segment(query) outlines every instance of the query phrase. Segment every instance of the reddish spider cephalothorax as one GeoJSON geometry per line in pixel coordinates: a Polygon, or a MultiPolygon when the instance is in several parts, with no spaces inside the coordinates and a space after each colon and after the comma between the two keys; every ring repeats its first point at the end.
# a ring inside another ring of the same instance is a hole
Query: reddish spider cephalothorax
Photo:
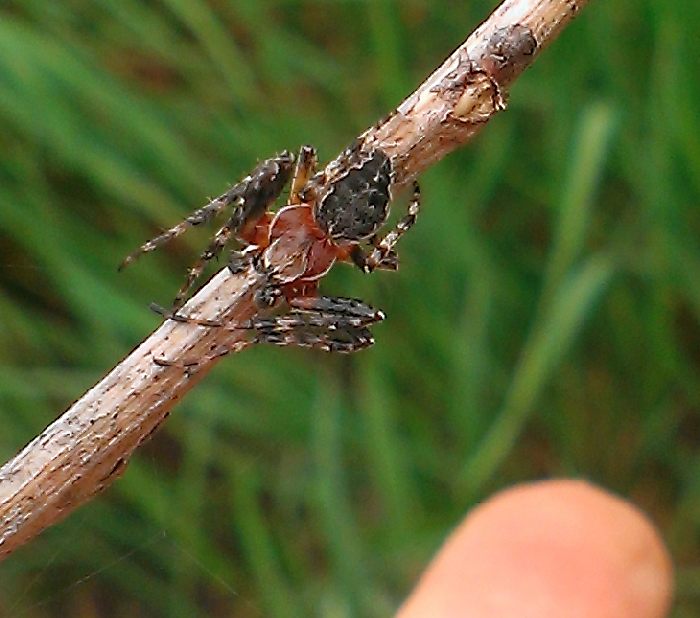
{"type": "MultiPolygon", "coordinates": [[[[246,244],[244,250],[232,252],[229,267],[235,274],[252,264],[266,278],[255,299],[260,308],[273,307],[283,298],[291,310],[284,315],[255,317],[242,327],[255,331],[254,341],[286,345],[293,344],[332,351],[351,352],[367,347],[374,342],[367,326],[384,319],[384,314],[359,300],[318,296],[318,283],[336,261],[350,261],[367,273],[376,269],[397,270],[398,259],[393,247],[402,234],[414,224],[419,208],[419,190],[416,183],[408,212],[384,238],[379,241],[375,235],[388,218],[394,175],[390,158],[379,149],[364,150],[358,141],[323,171],[315,173],[317,161],[315,150],[308,146],[302,147],[294,168],[294,156],[286,151],[259,164],[248,177],[174,227],[144,244],[122,262],[123,268],[142,253],[150,252],[194,226],[208,221],[229,205],[234,208],[229,220],[217,233],[198,261],[189,269],[186,281],[175,298],[174,307],[178,309],[209,260],[218,256],[232,236],[246,244]],[[275,213],[269,210],[291,177],[292,181],[288,204],[275,213]]],[[[167,314],[184,322],[186,317],[167,314]]]]}

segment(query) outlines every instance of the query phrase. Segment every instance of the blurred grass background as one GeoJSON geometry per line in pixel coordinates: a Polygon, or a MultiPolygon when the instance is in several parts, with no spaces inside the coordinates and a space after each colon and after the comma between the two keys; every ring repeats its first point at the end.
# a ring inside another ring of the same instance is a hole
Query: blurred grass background
{"type": "MultiPolygon", "coordinates": [[[[109,491],[0,564],[0,616],[156,616],[386,616],[396,607],[443,538],[473,504],[513,482],[553,476],[586,477],[636,502],[662,529],[678,567],[677,617],[700,615],[700,244],[700,80],[700,5],[693,1],[612,0],[592,3],[514,87],[509,108],[470,145],[423,176],[424,209],[417,226],[401,245],[402,271],[368,276],[341,266],[324,283],[327,293],[361,296],[388,313],[373,350],[348,358],[291,349],[260,348],[227,359],[185,400],[109,491]]],[[[241,177],[260,157],[313,142],[325,160],[400,101],[490,12],[496,2],[409,1],[131,0],[9,0],[0,5],[0,456],[6,461],[159,324],[146,305],[169,302],[209,231],[194,233],[118,275],[115,267],[126,253],[241,177]]]]}

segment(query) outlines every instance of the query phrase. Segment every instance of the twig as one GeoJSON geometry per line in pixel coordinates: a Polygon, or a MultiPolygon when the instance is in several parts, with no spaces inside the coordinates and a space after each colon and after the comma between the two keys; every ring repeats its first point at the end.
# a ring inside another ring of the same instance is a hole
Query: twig
{"type": "MultiPolygon", "coordinates": [[[[169,414],[174,404],[209,371],[219,350],[236,351],[246,346],[242,331],[181,324],[168,320],[42,433],[0,469],[0,560],[96,494],[121,474],[135,448],[148,439],[169,414]],[[197,358],[212,358],[212,362],[185,370],[182,364],[197,358]],[[153,362],[163,357],[171,365],[153,362]]],[[[505,107],[508,86],[528,67],[540,50],[557,36],[588,0],[506,0],[395,112],[360,136],[366,144],[376,146],[392,157],[398,186],[403,186],[429,166],[473,137],[493,115],[505,107]]],[[[249,318],[256,312],[252,297],[262,281],[253,270],[234,276],[223,269],[183,307],[183,313],[205,319],[235,324],[249,318]]]]}

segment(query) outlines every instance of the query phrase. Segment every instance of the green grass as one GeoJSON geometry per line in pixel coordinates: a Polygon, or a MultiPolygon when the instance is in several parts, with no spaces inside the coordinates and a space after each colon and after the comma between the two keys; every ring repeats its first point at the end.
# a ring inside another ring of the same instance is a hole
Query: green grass
{"type": "MultiPolygon", "coordinates": [[[[508,109],[469,146],[424,174],[422,219],[401,245],[402,272],[364,277],[356,270],[339,266],[323,285],[331,293],[362,296],[388,312],[373,349],[347,359],[290,349],[255,349],[225,360],[181,405],[110,490],[0,564],[0,616],[92,616],[386,616],[399,603],[440,541],[475,502],[517,481],[554,476],[585,477],[630,498],[647,511],[665,534],[678,568],[677,617],[700,613],[700,243],[700,62],[700,8],[696,2],[595,1],[515,85],[508,109]]],[[[117,276],[120,259],[160,228],[169,226],[275,151],[313,142],[327,159],[409,93],[493,7],[492,2],[340,2],[164,0],[160,3],[21,0],[2,4],[0,22],[0,459],[7,459],[85,391],[158,324],[147,303],[170,301],[205,236],[196,232],[117,276]]]]}

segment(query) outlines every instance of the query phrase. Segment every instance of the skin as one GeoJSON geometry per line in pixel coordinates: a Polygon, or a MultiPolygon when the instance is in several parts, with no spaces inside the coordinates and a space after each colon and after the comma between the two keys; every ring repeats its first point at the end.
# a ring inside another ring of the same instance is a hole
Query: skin
{"type": "Polygon", "coordinates": [[[397,618],[536,618],[661,618],[669,615],[672,595],[672,565],[667,551],[657,531],[646,515],[629,503],[586,482],[559,480],[521,485],[498,494],[472,511],[452,534],[422,576],[414,591],[397,614],[397,618]]]}

